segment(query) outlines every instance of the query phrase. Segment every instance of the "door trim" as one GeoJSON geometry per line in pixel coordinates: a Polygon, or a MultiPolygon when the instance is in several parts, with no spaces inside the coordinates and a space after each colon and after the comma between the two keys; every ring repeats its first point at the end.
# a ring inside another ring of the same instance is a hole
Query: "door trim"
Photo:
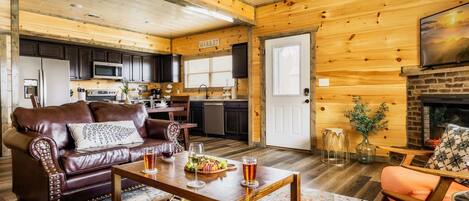
{"type": "Polygon", "coordinates": [[[310,152],[314,152],[316,148],[316,126],[315,113],[316,99],[315,101],[316,93],[316,79],[315,56],[315,37],[318,27],[314,27],[316,28],[305,30],[300,30],[291,32],[287,32],[269,35],[263,36],[259,36],[258,38],[260,42],[260,52],[261,74],[260,78],[261,86],[261,112],[262,116],[261,120],[260,147],[267,147],[266,142],[266,84],[265,86],[266,79],[265,48],[265,42],[266,40],[279,38],[297,35],[306,34],[310,34],[310,96],[309,98],[311,102],[310,107],[310,138],[311,148],[310,152]]]}

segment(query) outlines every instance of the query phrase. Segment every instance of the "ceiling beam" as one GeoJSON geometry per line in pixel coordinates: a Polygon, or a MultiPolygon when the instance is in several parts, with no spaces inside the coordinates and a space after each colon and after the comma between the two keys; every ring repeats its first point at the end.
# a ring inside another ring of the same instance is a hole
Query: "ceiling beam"
{"type": "Polygon", "coordinates": [[[239,21],[245,24],[255,25],[255,7],[254,7],[239,0],[167,0],[179,4],[191,5],[205,8],[209,10],[218,12],[232,17],[237,21],[239,21]]]}

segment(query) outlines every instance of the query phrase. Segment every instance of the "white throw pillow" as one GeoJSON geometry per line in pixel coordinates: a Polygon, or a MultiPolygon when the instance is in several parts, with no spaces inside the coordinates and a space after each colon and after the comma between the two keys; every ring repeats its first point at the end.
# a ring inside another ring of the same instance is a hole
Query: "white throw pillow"
{"type": "Polygon", "coordinates": [[[76,149],[81,150],[91,148],[103,147],[115,145],[119,145],[135,143],[142,143],[143,141],[142,137],[139,134],[133,122],[134,121],[114,121],[112,122],[88,123],[79,123],[67,124],[71,134],[75,142],[76,149]]]}

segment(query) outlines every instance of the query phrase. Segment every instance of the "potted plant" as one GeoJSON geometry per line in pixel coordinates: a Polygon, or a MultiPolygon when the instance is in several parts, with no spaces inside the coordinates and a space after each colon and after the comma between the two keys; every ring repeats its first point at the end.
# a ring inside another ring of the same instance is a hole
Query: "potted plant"
{"type": "Polygon", "coordinates": [[[129,97],[129,93],[130,89],[129,86],[129,82],[126,80],[122,80],[121,83],[122,83],[122,87],[119,88],[121,88],[122,96],[123,96],[122,98],[126,104],[129,104],[130,102],[129,97]]]}
{"type": "Polygon", "coordinates": [[[355,96],[353,99],[354,105],[353,109],[349,111],[346,111],[345,115],[349,120],[352,126],[356,131],[362,135],[363,139],[361,143],[357,145],[356,150],[357,158],[359,162],[365,163],[369,163],[373,161],[376,151],[376,147],[369,142],[369,135],[373,134],[383,129],[387,128],[388,121],[386,119],[386,113],[389,109],[386,103],[381,103],[378,107],[374,114],[370,117],[371,110],[368,106],[368,104],[362,102],[360,96],[355,96]]]}

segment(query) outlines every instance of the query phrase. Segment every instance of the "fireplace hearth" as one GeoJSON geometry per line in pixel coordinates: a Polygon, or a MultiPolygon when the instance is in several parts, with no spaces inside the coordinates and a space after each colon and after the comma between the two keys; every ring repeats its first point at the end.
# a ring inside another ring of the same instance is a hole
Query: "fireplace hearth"
{"type": "Polygon", "coordinates": [[[428,142],[440,139],[445,129],[448,124],[454,124],[467,127],[469,126],[469,95],[461,94],[438,94],[436,95],[423,95],[420,97],[422,106],[422,137],[421,141],[424,145],[429,144],[425,142],[428,142]]]}

